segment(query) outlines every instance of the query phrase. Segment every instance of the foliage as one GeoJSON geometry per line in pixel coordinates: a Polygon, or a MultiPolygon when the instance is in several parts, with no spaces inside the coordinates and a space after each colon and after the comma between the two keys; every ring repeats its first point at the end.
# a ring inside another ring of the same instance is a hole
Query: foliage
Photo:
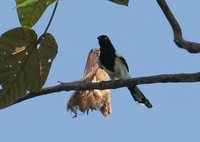
{"type": "Polygon", "coordinates": [[[27,90],[31,92],[36,92],[40,90],[45,82],[47,78],[51,65],[51,64],[57,53],[57,46],[56,42],[54,38],[50,33],[46,33],[40,43],[36,49],[37,41],[37,35],[34,31],[30,29],[20,28],[15,28],[3,34],[0,38],[0,81],[2,88],[0,91],[0,109],[8,106],[25,95],[27,90]]]}
{"type": "Polygon", "coordinates": [[[56,1],[57,0],[16,0],[16,5],[18,16],[20,22],[23,27],[31,28],[40,18],[48,6],[52,4],[52,3],[56,1]]]}
{"type": "Polygon", "coordinates": [[[129,0],[109,0],[109,1],[122,5],[128,6],[129,0]]]}
{"type": "MultiPolygon", "coordinates": [[[[30,28],[36,24],[36,23],[40,18],[48,6],[55,2],[57,0],[16,0],[16,5],[18,16],[20,22],[23,27],[27,27],[30,28]]],[[[125,5],[128,6],[128,4],[129,0],[108,0],[110,1],[121,5],[125,5]]]]}

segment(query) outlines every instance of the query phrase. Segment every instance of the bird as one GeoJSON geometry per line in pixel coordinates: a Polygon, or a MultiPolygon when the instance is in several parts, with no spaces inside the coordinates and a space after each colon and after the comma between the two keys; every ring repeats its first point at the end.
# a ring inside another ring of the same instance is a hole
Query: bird
{"type": "MultiPolygon", "coordinates": [[[[116,80],[127,79],[131,78],[130,74],[129,73],[129,68],[127,63],[124,57],[118,53],[116,51],[111,41],[107,35],[101,35],[97,37],[99,44],[100,48],[100,52],[99,59],[100,65],[110,77],[111,80],[116,80]]],[[[127,87],[129,90],[134,100],[144,105],[148,108],[152,108],[152,104],[149,101],[144,95],[140,89],[135,85],[136,86],[127,87]]]]}

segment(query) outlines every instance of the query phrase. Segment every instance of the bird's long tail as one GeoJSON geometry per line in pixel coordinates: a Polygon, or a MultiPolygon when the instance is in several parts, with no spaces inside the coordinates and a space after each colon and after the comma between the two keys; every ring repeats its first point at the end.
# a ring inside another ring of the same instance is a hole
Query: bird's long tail
{"type": "Polygon", "coordinates": [[[138,102],[145,105],[146,107],[151,108],[152,108],[152,105],[149,101],[143,94],[137,86],[133,86],[135,87],[128,87],[128,88],[131,93],[131,94],[135,101],[139,101],[138,102]]]}

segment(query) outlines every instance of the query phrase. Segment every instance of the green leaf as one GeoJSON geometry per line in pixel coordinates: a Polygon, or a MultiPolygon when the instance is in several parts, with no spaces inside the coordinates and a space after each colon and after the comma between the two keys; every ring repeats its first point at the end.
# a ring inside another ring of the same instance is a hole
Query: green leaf
{"type": "Polygon", "coordinates": [[[42,85],[44,84],[47,78],[52,62],[54,59],[57,53],[57,44],[54,38],[50,33],[46,33],[42,41],[41,42],[40,46],[38,50],[38,53],[40,61],[40,72],[41,80],[40,80],[42,85]]]}
{"type": "Polygon", "coordinates": [[[128,6],[129,0],[109,0],[109,1],[122,5],[128,6]]]}
{"type": "Polygon", "coordinates": [[[57,0],[16,0],[16,4],[18,16],[20,22],[22,26],[23,27],[30,28],[36,24],[36,23],[40,18],[48,6],[52,4],[52,3],[56,1],[57,0]]]}
{"type": "Polygon", "coordinates": [[[21,28],[15,28],[3,34],[0,38],[0,109],[4,108],[9,106],[22,97],[26,94],[27,90],[32,92],[36,92],[40,90],[44,84],[46,80],[52,63],[57,53],[57,44],[54,38],[51,34],[47,33],[41,41],[40,45],[36,47],[37,38],[37,34],[33,30],[29,29],[21,28]]]}
{"type": "Polygon", "coordinates": [[[38,1],[39,0],[27,0],[17,5],[16,8],[18,8],[26,6],[34,3],[38,1]]]}

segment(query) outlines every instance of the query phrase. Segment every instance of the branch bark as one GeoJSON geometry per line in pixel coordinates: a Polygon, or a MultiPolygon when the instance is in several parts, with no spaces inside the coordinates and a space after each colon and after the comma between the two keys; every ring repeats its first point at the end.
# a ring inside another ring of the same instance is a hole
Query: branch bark
{"type": "Polygon", "coordinates": [[[173,30],[174,36],[174,40],[175,44],[179,47],[187,50],[188,52],[193,53],[199,53],[200,51],[200,43],[193,42],[185,40],[182,35],[182,31],[180,26],[178,22],[171,11],[167,4],[165,0],[157,0],[157,2],[161,9],[165,15],[173,30]]]}
{"type": "Polygon", "coordinates": [[[52,93],[54,93],[62,91],[81,90],[100,89],[100,90],[107,89],[115,89],[123,87],[126,87],[134,85],[144,84],[163,83],[182,83],[200,82],[200,72],[196,73],[192,73],[172,74],[166,74],[153,76],[141,77],[124,80],[108,81],[97,83],[88,83],[84,81],[73,82],[67,83],[61,83],[61,84],[49,87],[43,88],[39,92],[35,93],[32,92],[28,93],[22,98],[14,103],[15,104],[31,98],[40,96],[52,93]]]}

